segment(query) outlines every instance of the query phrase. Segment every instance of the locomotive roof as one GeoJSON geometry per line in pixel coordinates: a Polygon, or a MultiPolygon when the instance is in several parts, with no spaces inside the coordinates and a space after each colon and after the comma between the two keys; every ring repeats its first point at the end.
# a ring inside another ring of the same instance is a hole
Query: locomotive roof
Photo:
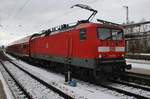
{"type": "Polygon", "coordinates": [[[123,29],[123,26],[114,24],[110,24],[96,23],[89,22],[85,23],[82,23],[72,26],[65,28],[59,29],[59,26],[56,27],[57,29],[53,31],[50,31],[50,29],[44,31],[43,33],[39,34],[36,35],[31,37],[33,39],[41,37],[44,37],[46,35],[53,35],[61,33],[65,31],[69,31],[74,29],[78,29],[92,27],[105,27],[110,28],[123,29]]]}
{"type": "MultiPolygon", "coordinates": [[[[60,30],[52,31],[53,32],[48,35],[51,35],[58,34],[58,33],[66,31],[69,31],[73,29],[78,29],[92,27],[92,26],[99,27],[115,28],[118,29],[123,29],[123,26],[120,25],[119,27],[119,25],[111,24],[95,23],[89,22],[91,23],[81,23],[72,27],[60,30]]],[[[25,43],[28,43],[31,37],[32,38],[32,37],[35,38],[42,37],[46,35],[45,33],[40,33],[42,34],[38,34],[34,36],[33,35],[31,36],[31,35],[18,40],[13,42],[14,43],[9,44],[12,45],[25,43]]]]}

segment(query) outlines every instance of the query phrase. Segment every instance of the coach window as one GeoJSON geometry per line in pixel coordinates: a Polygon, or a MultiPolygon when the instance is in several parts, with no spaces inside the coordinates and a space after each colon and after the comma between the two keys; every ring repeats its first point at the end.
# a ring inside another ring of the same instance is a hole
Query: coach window
{"type": "Polygon", "coordinates": [[[80,29],[80,40],[86,40],[86,29],[80,29]]]}
{"type": "Polygon", "coordinates": [[[19,45],[21,46],[22,49],[24,45],[23,44],[19,45]]]}
{"type": "Polygon", "coordinates": [[[23,48],[26,48],[26,45],[24,43],[23,48]]]}

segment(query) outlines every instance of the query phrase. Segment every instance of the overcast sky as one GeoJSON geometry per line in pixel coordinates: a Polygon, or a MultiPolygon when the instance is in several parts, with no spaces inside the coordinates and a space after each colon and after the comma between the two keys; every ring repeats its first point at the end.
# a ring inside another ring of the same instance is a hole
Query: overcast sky
{"type": "Polygon", "coordinates": [[[98,10],[98,14],[96,15],[95,19],[97,18],[106,20],[118,23],[122,23],[126,21],[126,12],[125,8],[123,8],[124,5],[129,7],[129,20],[132,21],[138,22],[143,19],[150,20],[150,12],[149,14],[150,8],[150,0],[0,0],[0,45],[5,44],[7,44],[19,38],[23,37],[27,35],[30,35],[34,33],[39,32],[42,30],[47,29],[53,26],[60,25],[64,23],[70,23],[75,22],[78,20],[84,19],[88,18],[91,13],[91,12],[84,10],[85,9],[75,8],[71,9],[70,7],[75,4],[84,4],[88,5],[97,10],[98,10]]]}

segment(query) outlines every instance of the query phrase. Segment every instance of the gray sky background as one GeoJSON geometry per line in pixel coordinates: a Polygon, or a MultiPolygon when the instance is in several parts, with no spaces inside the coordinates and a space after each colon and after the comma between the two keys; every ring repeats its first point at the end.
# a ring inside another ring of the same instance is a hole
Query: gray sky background
{"type": "Polygon", "coordinates": [[[75,4],[79,3],[88,5],[97,10],[98,10],[98,14],[96,15],[95,19],[97,18],[106,20],[118,23],[122,23],[126,21],[125,19],[126,17],[126,10],[122,6],[126,5],[129,6],[129,17],[130,21],[140,22],[143,18],[147,20],[150,20],[150,13],[149,15],[150,7],[150,0],[0,0],[0,45],[5,44],[7,44],[15,40],[23,37],[27,35],[30,35],[34,33],[39,32],[42,30],[47,29],[54,26],[60,25],[64,23],[70,23],[75,22],[78,20],[84,19],[88,18],[91,13],[91,12],[84,10],[85,9],[75,8],[71,9],[70,7],[75,4]]]}

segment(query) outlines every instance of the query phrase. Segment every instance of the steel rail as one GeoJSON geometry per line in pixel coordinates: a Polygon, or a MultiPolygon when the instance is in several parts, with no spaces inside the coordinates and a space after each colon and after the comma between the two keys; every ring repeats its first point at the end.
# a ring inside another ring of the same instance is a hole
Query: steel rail
{"type": "Polygon", "coordinates": [[[115,80],[111,80],[111,82],[120,84],[130,86],[135,88],[139,88],[146,91],[150,91],[150,88],[145,87],[140,85],[128,83],[128,82],[121,81],[115,80]]]}
{"type": "Polygon", "coordinates": [[[122,93],[129,96],[132,96],[138,99],[150,99],[150,97],[147,97],[140,95],[127,91],[117,88],[107,85],[103,84],[100,84],[100,86],[101,86],[108,89],[113,90],[117,92],[122,93]]]}

